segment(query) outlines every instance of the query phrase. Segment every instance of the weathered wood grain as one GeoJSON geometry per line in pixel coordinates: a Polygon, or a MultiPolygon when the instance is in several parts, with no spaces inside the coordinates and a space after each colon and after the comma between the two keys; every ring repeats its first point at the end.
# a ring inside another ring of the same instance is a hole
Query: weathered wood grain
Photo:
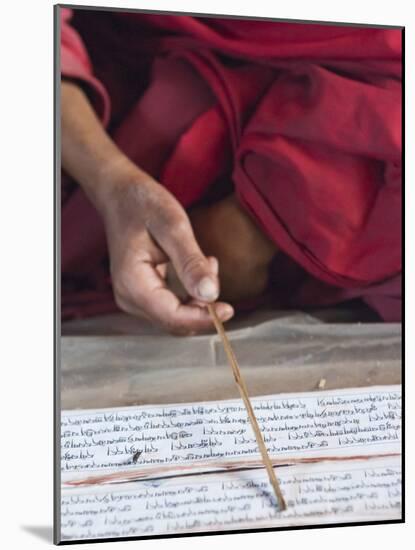
{"type": "MultiPolygon", "coordinates": [[[[198,337],[176,338],[147,330],[147,334],[92,336],[62,336],[61,341],[61,404],[63,409],[105,407],[224,399],[240,397],[218,336],[212,334],[198,337]]],[[[401,383],[401,327],[397,324],[368,323],[328,324],[313,322],[298,323],[292,319],[288,322],[269,320],[251,328],[236,328],[228,332],[249,392],[251,396],[294,391],[311,391],[317,389],[320,379],[326,378],[325,389],[401,383]]]]}

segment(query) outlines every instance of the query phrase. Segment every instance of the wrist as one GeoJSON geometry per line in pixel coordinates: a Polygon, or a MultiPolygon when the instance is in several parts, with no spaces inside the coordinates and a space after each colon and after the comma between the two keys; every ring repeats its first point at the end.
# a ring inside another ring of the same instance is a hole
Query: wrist
{"type": "Polygon", "coordinates": [[[106,207],[111,198],[123,184],[126,181],[132,178],[136,171],[136,167],[120,152],[111,150],[111,154],[106,155],[105,161],[97,163],[89,175],[81,184],[90,199],[94,204],[98,211],[102,212],[106,207]]]}
{"type": "MultiPolygon", "coordinates": [[[[136,187],[142,187],[144,190],[154,183],[153,179],[145,172],[138,167],[124,155],[121,153],[110,158],[97,169],[93,182],[90,182],[90,192],[88,193],[95,206],[104,219],[113,214],[114,210],[118,210],[117,205],[122,206],[120,203],[129,202],[132,197],[131,190],[136,187]]],[[[134,200],[138,197],[135,193],[134,200]]]]}

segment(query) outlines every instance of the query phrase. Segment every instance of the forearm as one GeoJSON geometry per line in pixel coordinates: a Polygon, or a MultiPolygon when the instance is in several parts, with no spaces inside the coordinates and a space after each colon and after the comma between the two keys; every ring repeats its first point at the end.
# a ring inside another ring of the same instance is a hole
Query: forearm
{"type": "Polygon", "coordinates": [[[74,83],[63,80],[61,90],[61,125],[62,147],[62,166],[83,188],[90,199],[99,210],[103,208],[110,183],[132,172],[136,178],[142,175],[143,179],[148,178],[146,174],[137,168],[119,149],[109,136],[100,122],[82,89],[74,83]]]}

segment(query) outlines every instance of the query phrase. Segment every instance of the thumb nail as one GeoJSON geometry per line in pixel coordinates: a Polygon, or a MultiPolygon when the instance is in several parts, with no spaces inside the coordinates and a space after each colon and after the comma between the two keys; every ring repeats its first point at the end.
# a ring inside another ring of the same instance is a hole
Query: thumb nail
{"type": "Polygon", "coordinates": [[[199,283],[197,287],[197,292],[199,297],[204,300],[214,301],[218,296],[218,289],[217,285],[211,278],[207,277],[203,277],[199,283]]]}

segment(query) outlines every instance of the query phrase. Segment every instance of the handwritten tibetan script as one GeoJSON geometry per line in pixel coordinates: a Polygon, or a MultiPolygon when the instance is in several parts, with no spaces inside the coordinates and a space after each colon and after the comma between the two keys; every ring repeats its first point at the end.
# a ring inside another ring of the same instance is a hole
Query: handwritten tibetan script
{"type": "Polygon", "coordinates": [[[290,525],[394,519],[401,519],[401,490],[400,457],[388,457],[363,460],[314,463],[278,468],[278,477],[289,508],[284,512],[278,512],[265,470],[248,470],[238,472],[190,476],[166,480],[142,481],[109,487],[104,486],[63,490],[61,497],[61,527],[63,540],[139,536],[185,532],[285,526],[290,525]]]}
{"type": "MultiPolygon", "coordinates": [[[[242,400],[226,401],[79,411],[63,411],[61,418],[61,467],[63,478],[79,473],[135,468],[144,468],[189,464],[222,460],[242,460],[259,457],[256,441],[242,400]],[[142,451],[136,464],[132,458],[137,451],[142,451]]],[[[401,395],[400,386],[377,387],[277,395],[253,398],[252,403],[270,456],[280,458],[358,456],[401,452],[401,395]]]]}

